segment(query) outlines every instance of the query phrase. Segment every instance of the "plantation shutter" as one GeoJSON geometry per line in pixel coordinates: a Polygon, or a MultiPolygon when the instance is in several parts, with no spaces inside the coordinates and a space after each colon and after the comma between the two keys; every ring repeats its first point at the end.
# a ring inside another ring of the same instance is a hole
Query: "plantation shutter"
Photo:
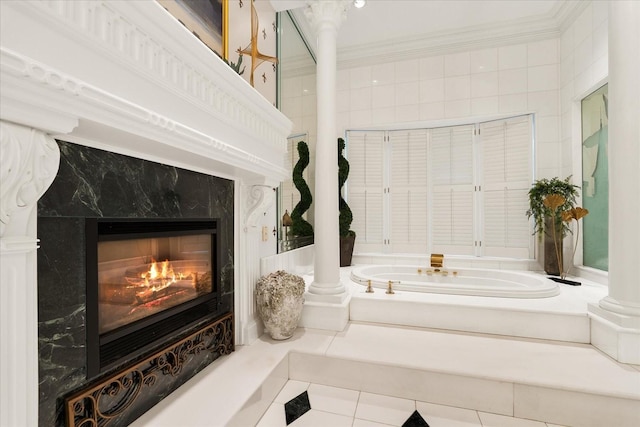
{"type": "Polygon", "coordinates": [[[450,254],[474,254],[474,184],[473,139],[474,126],[468,125],[443,128],[431,129],[431,157],[430,161],[432,189],[431,213],[432,219],[431,231],[432,235],[432,245],[431,252],[450,254]]]}
{"type": "Polygon", "coordinates": [[[483,210],[484,214],[483,241],[484,255],[493,256],[505,256],[521,258],[530,258],[532,254],[530,225],[525,213],[528,207],[528,192],[532,174],[531,157],[532,147],[531,143],[532,125],[530,115],[510,119],[487,122],[480,125],[481,150],[483,210]]]}
{"type": "Polygon", "coordinates": [[[347,201],[353,213],[353,220],[351,228],[356,234],[356,240],[354,252],[381,252],[383,248],[383,166],[384,132],[358,132],[352,131],[347,134],[346,148],[347,156],[350,166],[349,175],[347,181],[347,201]]]}
{"type": "Polygon", "coordinates": [[[390,164],[389,193],[390,207],[389,227],[390,245],[391,251],[397,253],[426,253],[427,249],[428,225],[427,200],[427,152],[428,148],[427,139],[427,129],[389,132],[390,150],[391,155],[390,164]]]}

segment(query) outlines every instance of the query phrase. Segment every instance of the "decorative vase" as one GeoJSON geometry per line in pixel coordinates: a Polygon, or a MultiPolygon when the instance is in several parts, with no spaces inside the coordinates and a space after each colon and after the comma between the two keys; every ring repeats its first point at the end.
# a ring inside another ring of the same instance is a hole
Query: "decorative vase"
{"type": "Polygon", "coordinates": [[[304,300],[303,296],[305,288],[305,284],[302,277],[280,270],[260,278],[256,286],[256,299],[258,311],[267,331],[274,340],[284,340],[290,338],[297,327],[302,311],[304,300]]]}
{"type": "Polygon", "coordinates": [[[551,217],[547,217],[545,220],[544,249],[544,269],[547,274],[554,276],[560,276],[561,274],[563,265],[559,265],[558,256],[563,264],[563,235],[561,227],[556,227],[555,233],[556,235],[554,241],[553,230],[554,230],[551,217]],[[559,255],[556,250],[556,240],[559,247],[559,255]]]}

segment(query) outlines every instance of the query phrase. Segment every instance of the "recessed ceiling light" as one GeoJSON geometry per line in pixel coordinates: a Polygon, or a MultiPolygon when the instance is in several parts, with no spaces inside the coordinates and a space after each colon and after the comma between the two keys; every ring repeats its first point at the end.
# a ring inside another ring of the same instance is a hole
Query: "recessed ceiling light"
{"type": "Polygon", "coordinates": [[[354,0],[354,2],[353,3],[356,8],[361,8],[365,6],[366,2],[366,0],[354,0]]]}

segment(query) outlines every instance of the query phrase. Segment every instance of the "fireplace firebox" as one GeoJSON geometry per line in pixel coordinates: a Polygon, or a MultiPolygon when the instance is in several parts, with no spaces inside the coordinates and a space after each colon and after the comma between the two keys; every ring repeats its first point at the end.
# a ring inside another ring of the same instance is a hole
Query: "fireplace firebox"
{"type": "Polygon", "coordinates": [[[144,354],[201,322],[221,315],[220,265],[217,226],[217,219],[194,220],[120,219],[88,218],[86,222],[87,272],[87,377],[92,378],[112,368],[144,354]]]}

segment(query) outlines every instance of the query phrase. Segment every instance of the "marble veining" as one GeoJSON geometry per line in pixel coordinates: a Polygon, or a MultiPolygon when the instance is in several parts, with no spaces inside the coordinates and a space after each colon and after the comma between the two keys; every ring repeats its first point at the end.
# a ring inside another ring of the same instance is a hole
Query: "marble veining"
{"type": "MultiPolygon", "coordinates": [[[[221,258],[220,278],[222,289],[222,306],[227,311],[233,310],[233,270],[234,266],[233,241],[234,188],[233,181],[57,140],[61,156],[57,178],[38,203],[38,236],[40,243],[38,254],[39,356],[39,426],[64,426],[64,415],[60,398],[87,383],[86,372],[86,270],[85,217],[136,218],[218,218],[221,258]]],[[[160,400],[214,360],[210,356],[203,354],[195,357],[186,365],[182,374],[174,378],[163,379],[151,396],[140,399],[140,406],[160,400]]]]}

